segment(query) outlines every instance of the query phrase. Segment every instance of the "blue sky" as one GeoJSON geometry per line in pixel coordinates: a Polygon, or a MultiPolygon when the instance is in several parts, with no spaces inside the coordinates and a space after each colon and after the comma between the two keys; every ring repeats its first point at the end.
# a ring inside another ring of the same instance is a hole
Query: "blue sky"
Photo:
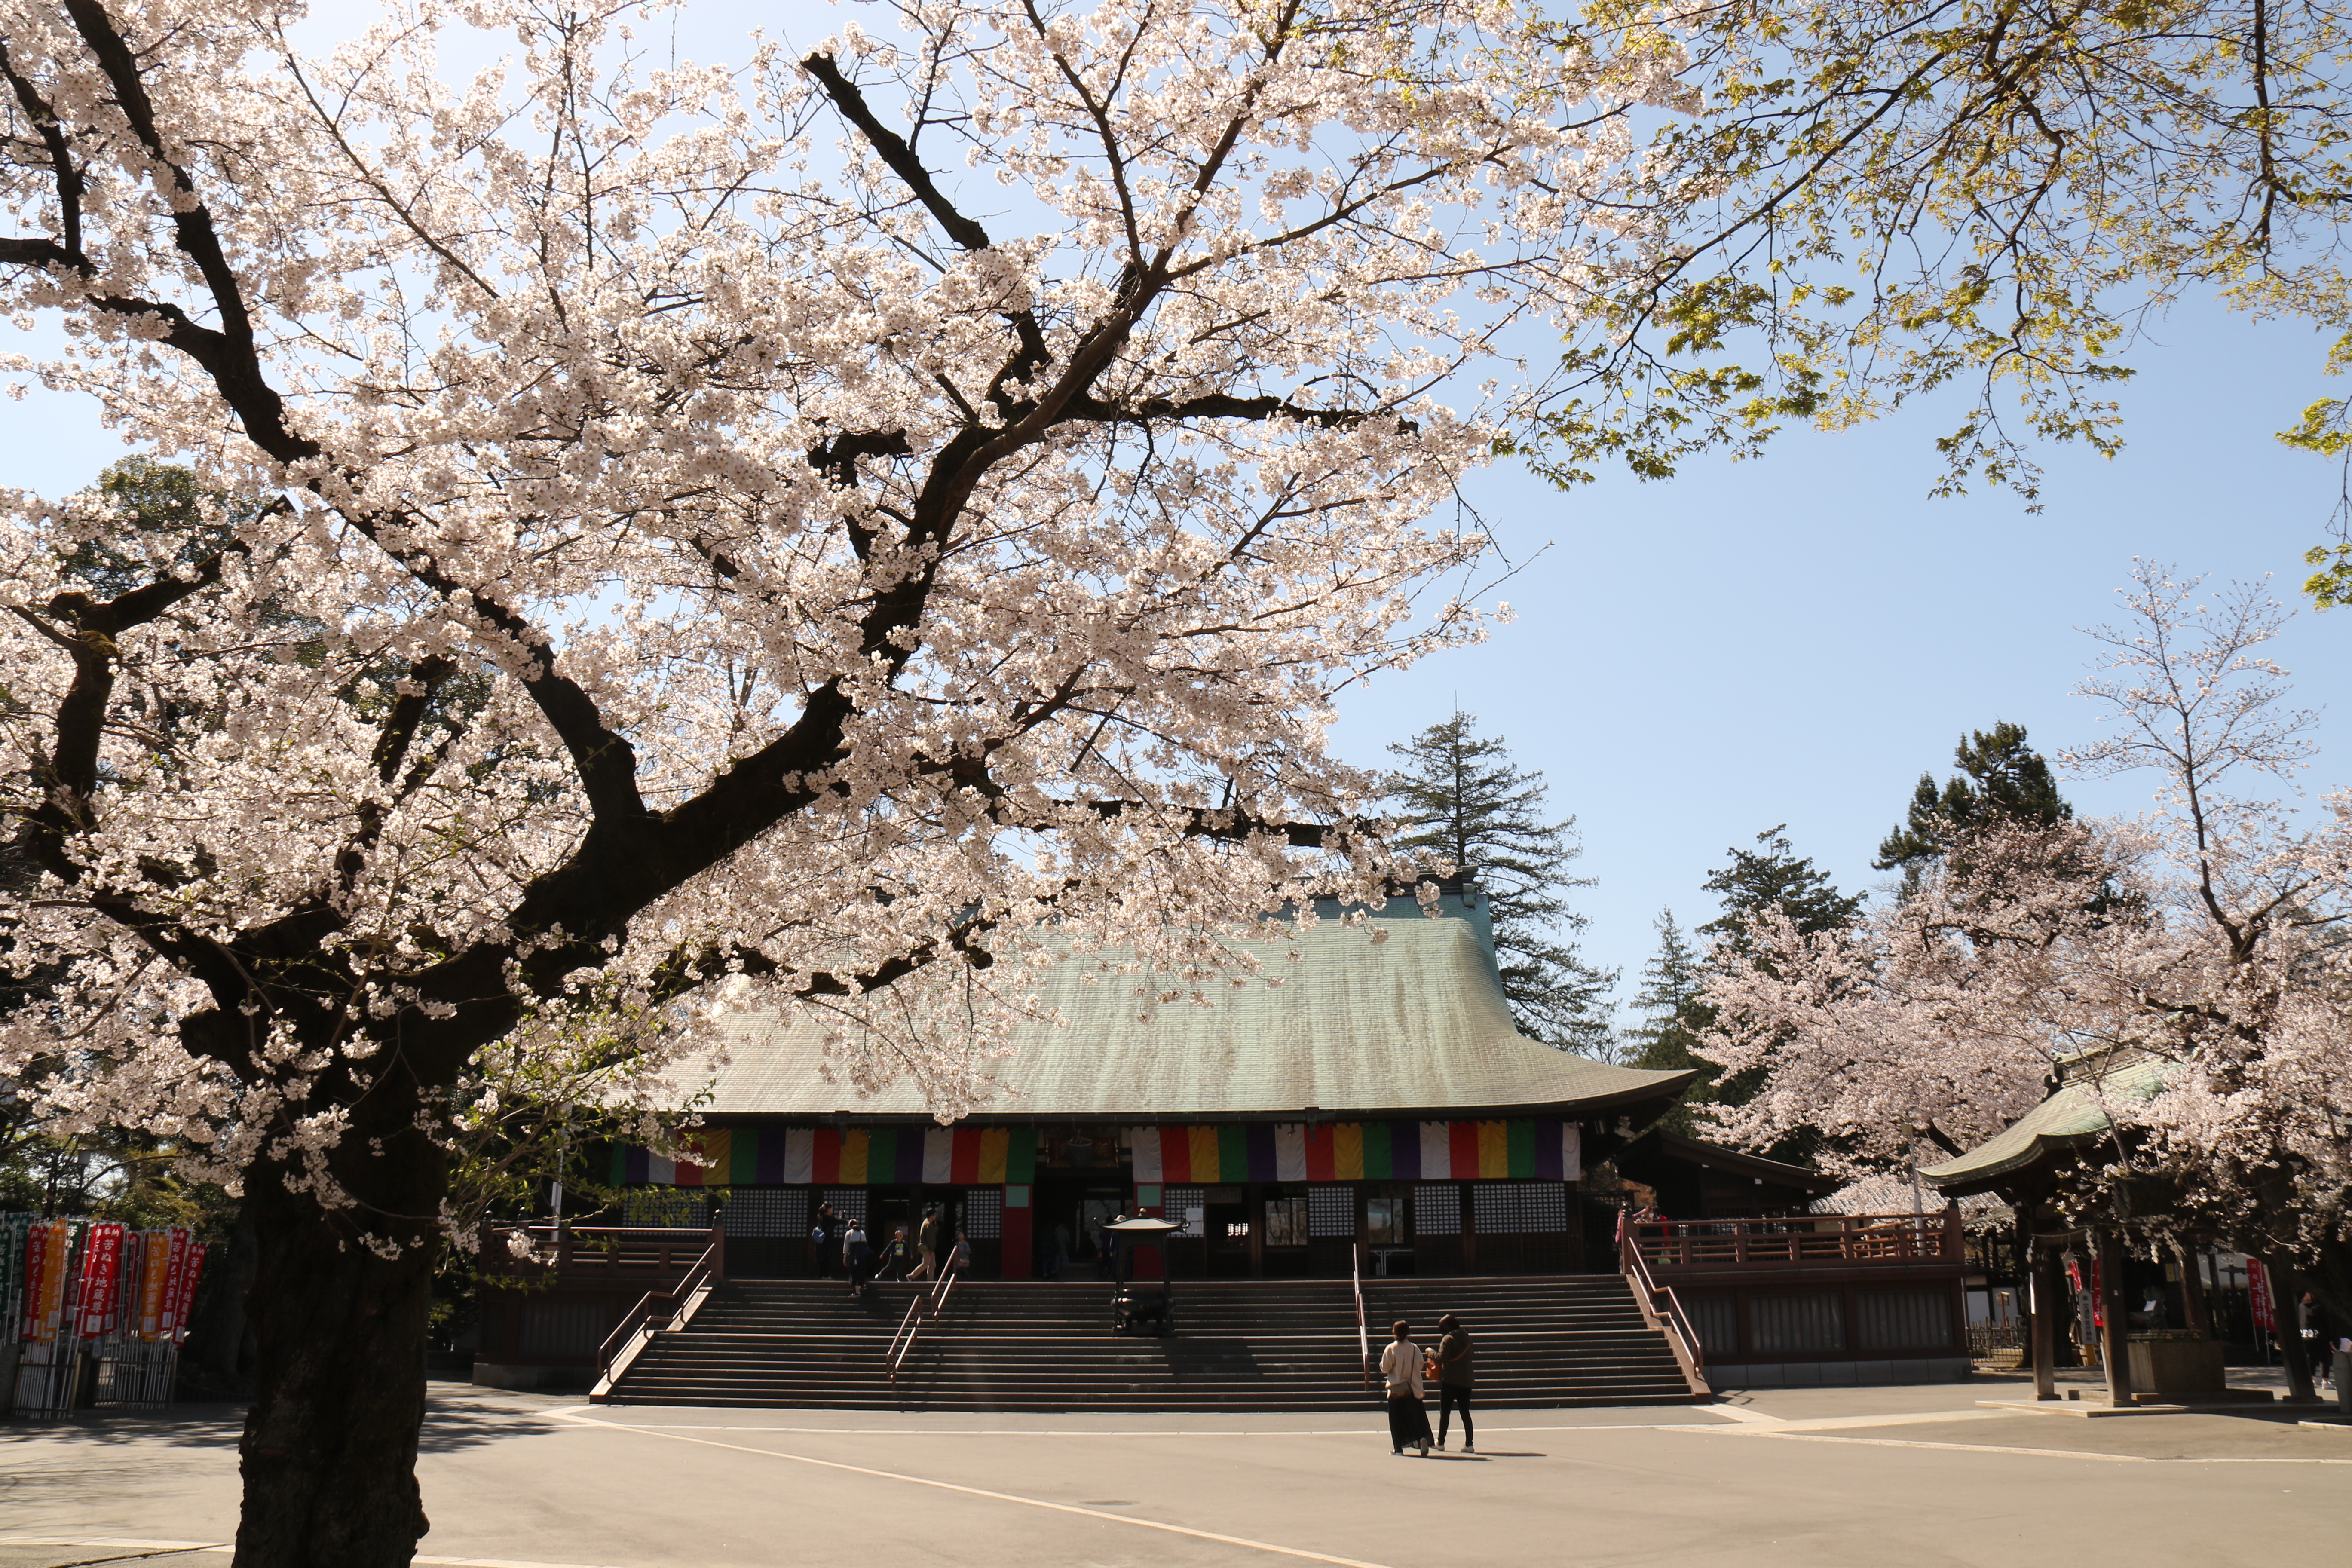
{"type": "MultiPolygon", "coordinates": [[[[1687,927],[1715,913],[1700,885],[1728,848],[1779,823],[1848,890],[1885,881],[1868,862],[1925,767],[1946,773],[1959,732],[2010,718],[2047,752],[2094,732],[2091,706],[2071,694],[2093,652],[2077,628],[2112,619],[2135,555],[2226,581],[2272,574],[2280,597],[2297,600],[2302,551],[2324,538],[2339,479],[2335,465],[2274,440],[2309,400],[2347,390],[2319,374],[2324,341],[2302,327],[2266,326],[2204,305],[2181,307],[2136,360],[2141,372],[2123,393],[2129,447],[2113,462],[2066,447],[2046,451],[2042,513],[2001,490],[1935,500],[1935,437],[1957,420],[1958,404],[1938,403],[1853,432],[1786,431],[1760,461],[1696,463],[1663,484],[1614,478],[1564,494],[1515,468],[1483,474],[1472,495],[1504,549],[1518,559],[1552,546],[1506,590],[1520,616],[1482,647],[1444,656],[1372,685],[1346,706],[1337,746],[1360,763],[1460,704],[1549,781],[1556,812],[1575,815],[1585,837],[1587,954],[1626,972],[1626,995],[1654,945],[1651,920],[1669,905],[1687,927]]],[[[2352,614],[2302,612],[2275,646],[2305,705],[2347,708],[2352,614]]],[[[2146,810],[2156,781],[2130,775],[2066,786],[2081,814],[2146,810]]],[[[2341,776],[2325,750],[2306,782],[2326,790],[2341,776]]]]}
{"type": "MultiPolygon", "coordinates": [[[[2338,483],[2332,463],[2283,447],[2273,437],[2313,397],[2344,390],[2317,374],[2324,343],[2310,331],[2186,305],[2135,358],[2142,373],[2124,392],[2130,447],[2113,463],[2076,449],[2049,451],[2041,514],[2004,491],[1932,500],[1935,437],[1957,419],[1957,404],[1937,402],[1857,432],[1788,431],[1761,461],[1693,463],[1672,482],[1643,484],[1619,476],[1564,495],[1512,465],[1478,476],[1470,496],[1514,560],[1551,546],[1504,591],[1519,613],[1488,642],[1372,683],[1348,700],[1335,741],[1342,753],[1365,763],[1460,703],[1549,781],[1555,811],[1577,816],[1586,841],[1588,955],[1626,971],[1626,994],[1654,944],[1651,920],[1666,905],[1691,925],[1714,912],[1699,885],[1732,846],[1779,822],[1848,889],[1882,881],[1867,862],[1924,767],[1945,771],[1960,731],[2014,719],[2047,751],[2088,733],[2093,713],[2072,691],[2091,652],[2078,627],[2109,618],[2136,554],[2227,580],[2273,574],[2280,596],[2295,599],[2302,550],[2323,537],[2338,483]]],[[[36,394],[0,409],[0,484],[62,494],[122,451],[86,402],[36,394]]],[[[841,24],[842,11],[801,1],[691,8],[676,38],[688,58],[742,58],[741,32],[761,23],[807,46],[841,24]]],[[[2352,616],[2303,613],[2278,647],[2305,703],[2344,709],[2352,616]]],[[[2154,781],[2128,778],[2070,785],[2079,810],[2095,814],[2144,809],[2154,781]]],[[[2309,782],[2326,789],[2339,776],[2324,751],[2309,782]]]]}

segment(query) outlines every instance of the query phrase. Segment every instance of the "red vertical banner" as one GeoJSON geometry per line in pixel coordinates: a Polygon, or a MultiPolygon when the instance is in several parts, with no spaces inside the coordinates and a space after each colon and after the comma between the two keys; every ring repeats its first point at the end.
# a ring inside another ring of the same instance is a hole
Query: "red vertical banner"
{"type": "Polygon", "coordinates": [[[153,1342],[163,1338],[166,1332],[163,1318],[170,1278],[171,1237],[169,1231],[159,1230],[141,1233],[137,1240],[142,1253],[137,1331],[142,1341],[153,1342]]]}
{"type": "Polygon", "coordinates": [[[168,1239],[166,1271],[159,1325],[160,1337],[176,1342],[182,1321],[179,1315],[182,1279],[185,1270],[191,1237],[184,1226],[172,1226],[166,1233],[168,1239]]]}
{"type": "Polygon", "coordinates": [[[2264,1331],[2276,1331],[2276,1322],[2271,1287],[2265,1268],[2259,1259],[2248,1257],[2246,1266],[2251,1310],[2254,1327],[2264,1331]]]}
{"type": "Polygon", "coordinates": [[[190,1241],[179,1276],[175,1323],[173,1342],[178,1344],[184,1342],[190,1323],[196,1289],[208,1248],[205,1243],[190,1241]]]}
{"type": "Polygon", "coordinates": [[[125,1226],[110,1222],[92,1225],[85,1246],[77,1313],[79,1337],[88,1340],[104,1337],[114,1331],[119,1319],[125,1226]]]}

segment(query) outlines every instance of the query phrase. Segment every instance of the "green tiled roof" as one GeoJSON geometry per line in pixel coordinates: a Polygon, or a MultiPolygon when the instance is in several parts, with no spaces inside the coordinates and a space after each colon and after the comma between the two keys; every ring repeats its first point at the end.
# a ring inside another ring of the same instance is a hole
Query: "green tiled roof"
{"type": "MultiPolygon", "coordinates": [[[[2003,1176],[2026,1169],[2050,1152],[2080,1145],[2105,1132],[2113,1123],[2107,1107],[2116,1102],[2144,1100],[2157,1094],[2169,1079],[2176,1065],[2163,1058],[2135,1052],[2113,1068],[2092,1076],[2072,1076],[2038,1106],[1988,1142],[1942,1164],[1919,1168],[1921,1179],[1953,1195],[1986,1189],[2003,1176]]],[[[2082,1075],[2090,1066],[2089,1052],[2060,1065],[2082,1075]]]]}
{"type": "MultiPolygon", "coordinates": [[[[1600,1110],[1670,1097],[1691,1074],[1620,1068],[1551,1048],[1518,1033],[1503,994],[1483,917],[1448,897],[1444,918],[1424,918],[1410,900],[1393,900],[1377,924],[1388,940],[1329,921],[1296,935],[1297,963],[1276,956],[1267,967],[1285,980],[1277,989],[1260,982],[1218,994],[1211,1005],[1148,1005],[1133,993],[1138,977],[1102,973],[1087,984],[1088,963],[1067,963],[1046,973],[1041,998],[1067,1020],[1067,1026],[1021,1026],[1011,1058],[992,1064],[992,1088],[975,1116],[1083,1120],[1292,1116],[1311,1110],[1327,1115],[1600,1110]]],[[[923,1116],[929,1110],[920,1087],[906,1075],[866,1096],[821,1072],[824,1025],[751,1016],[737,1025],[725,1063],[706,1062],[681,1083],[688,1093],[708,1083],[704,1113],[722,1117],[923,1116]]]]}

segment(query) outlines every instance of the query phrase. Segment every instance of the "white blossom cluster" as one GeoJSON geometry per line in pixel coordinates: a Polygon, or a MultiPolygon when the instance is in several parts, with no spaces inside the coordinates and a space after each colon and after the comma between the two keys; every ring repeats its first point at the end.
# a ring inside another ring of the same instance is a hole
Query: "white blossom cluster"
{"type": "Polygon", "coordinates": [[[1727,1073],[1759,1072],[1761,1092],[1717,1114],[1730,1135],[1755,1142],[1808,1126],[1826,1135],[1825,1158],[1856,1173],[1937,1161],[1997,1135],[2063,1079],[2110,1128],[2085,1151],[2069,1200],[2206,1230],[2250,1249],[2341,1255],[2352,1223],[2352,793],[2336,793],[2300,813],[2294,800],[2242,795],[2248,783],[2289,778],[2307,755],[2309,714],[2285,706],[2284,672],[2263,651],[2284,616],[2257,592],[2237,589],[2200,604],[2196,585],[2143,566],[2130,593],[2131,622],[2096,634],[2108,657],[2085,689],[2115,721],[2105,738],[2066,757],[2077,773],[2151,767],[2162,780],[2158,809],[2142,820],[2001,826],[1952,844],[1914,895],[1879,907],[1850,929],[1802,935],[1776,912],[1754,922],[1752,960],[1718,954],[1721,973],[1706,990],[1721,1025],[1701,1049],[1727,1073]]]}
{"type": "Polygon", "coordinates": [[[1649,35],[1602,58],[1500,0],[1107,0],[1095,5],[909,0],[797,58],[763,45],[738,68],[665,63],[622,5],[397,4],[325,52],[296,47],[302,9],[283,0],[5,1],[0,308],[63,328],[60,350],[9,362],[20,375],[97,398],[110,423],[218,499],[198,539],[137,529],[93,497],[0,497],[0,811],[28,869],[0,891],[0,956],[18,1000],[0,1023],[0,1068],[58,1128],[136,1124],[341,1203],[360,1173],[343,1155],[500,1115],[516,1091],[631,1105],[730,1007],[829,1007],[852,1081],[916,1073],[949,1118],[1033,999],[1041,928],[1083,954],[1130,950],[1139,994],[1206,997],[1235,972],[1234,932],[1309,889],[1377,900],[1393,866],[1348,825],[1373,784],[1324,751],[1335,692],[1481,631],[1468,581],[1486,541],[1428,521],[1512,433],[1538,390],[1511,345],[1553,346],[1656,258],[1637,210],[1636,106],[1673,100],[1676,53],[1649,35]],[[148,552],[149,585],[107,599],[73,575],[78,548],[148,552]],[[442,49],[504,37],[503,63],[457,81],[442,49]]]}

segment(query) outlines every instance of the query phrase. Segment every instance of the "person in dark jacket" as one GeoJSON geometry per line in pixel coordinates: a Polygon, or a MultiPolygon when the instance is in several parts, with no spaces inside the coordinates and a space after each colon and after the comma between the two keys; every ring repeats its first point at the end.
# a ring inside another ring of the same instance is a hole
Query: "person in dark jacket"
{"type": "Polygon", "coordinates": [[[820,1205],[812,1230],[812,1240],[816,1275],[820,1278],[832,1278],[837,1251],[841,1223],[830,1202],[820,1205]]]}
{"type": "Polygon", "coordinates": [[[1471,1338],[1455,1315],[1449,1313],[1438,1320],[1441,1337],[1433,1356],[1439,1383],[1440,1405],[1436,1446],[1442,1451],[1445,1447],[1450,1415],[1458,1409],[1464,1432],[1463,1453],[1475,1453],[1471,1397],[1474,1385],[1474,1349],[1471,1338]]]}
{"type": "Polygon", "coordinates": [[[844,1237],[844,1260],[854,1300],[862,1300],[865,1289],[875,1270],[876,1255],[860,1221],[853,1217],[848,1220],[844,1237]]]}

